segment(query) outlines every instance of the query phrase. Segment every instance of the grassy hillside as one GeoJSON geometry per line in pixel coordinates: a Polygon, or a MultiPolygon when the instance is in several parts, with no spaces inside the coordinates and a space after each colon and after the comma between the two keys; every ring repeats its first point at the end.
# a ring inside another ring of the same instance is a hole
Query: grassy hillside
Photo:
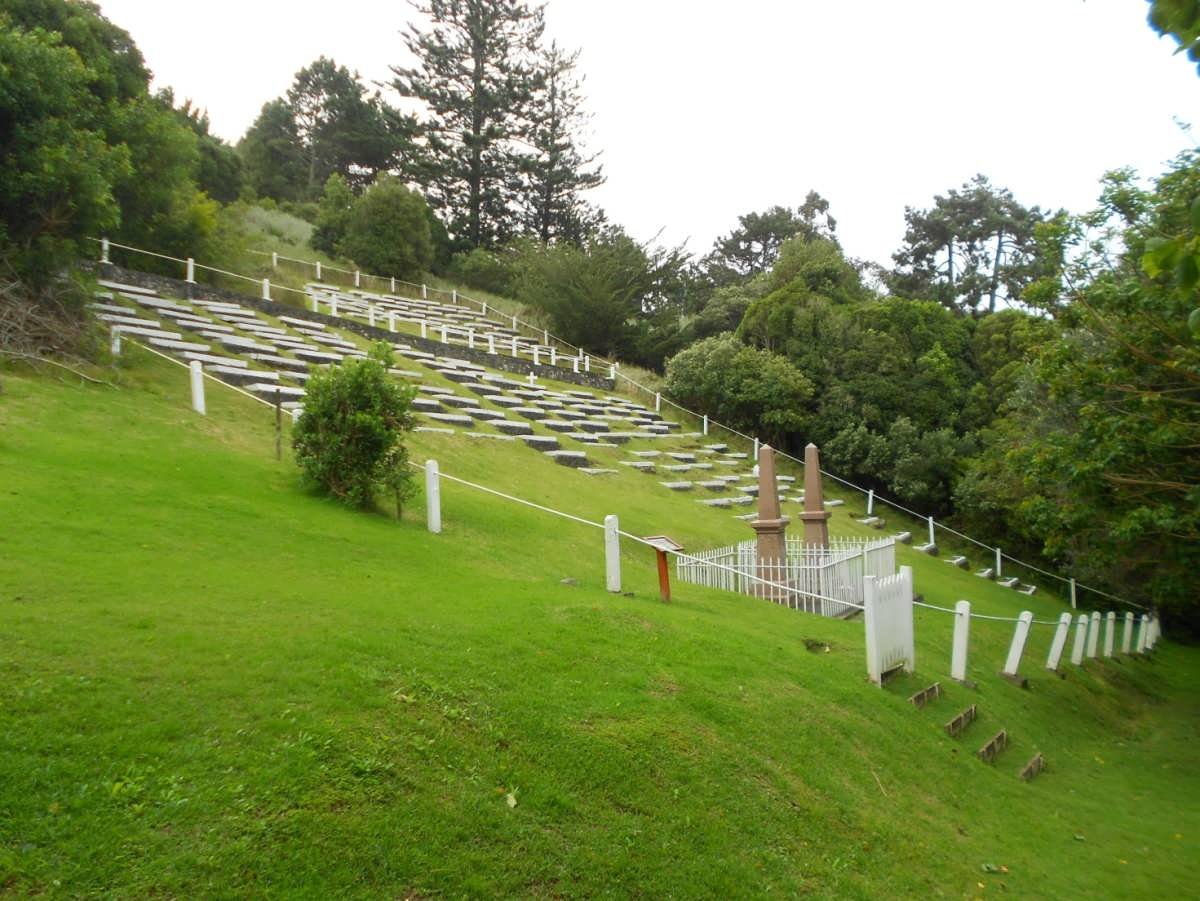
{"type": "MultiPolygon", "coordinates": [[[[865,683],[861,623],[812,618],[748,598],[676,584],[673,604],[658,602],[652,554],[624,546],[625,596],[605,593],[600,532],[445,483],[443,535],[427,533],[418,501],[401,521],[348,511],[300,489],[292,463],[274,461],[270,412],[230,392],[209,390],[209,417],[189,412],[183,371],[135,352],[118,372],[119,390],[3,371],[0,418],[0,894],[22,895],[614,896],[1057,897],[1186,896],[1198,872],[1197,655],[1166,641],[1152,660],[1095,661],[1060,678],[1042,670],[1050,630],[1035,629],[1027,656],[1028,692],[997,678],[1011,632],[1007,623],[974,624],[972,689],[948,683],[950,618],[927,610],[917,614],[918,672],[881,690],[865,683]],[[980,719],[960,741],[946,738],[940,725],[969,703],[980,704],[980,719]],[[991,767],[972,753],[1001,726],[1012,733],[1013,747],[991,767]],[[948,697],[919,712],[905,698],[937,678],[948,697]],[[1050,769],[1027,785],[1015,773],[1040,749],[1050,769]]],[[[445,471],[596,520],[611,512],[634,534],[668,532],[694,548],[739,539],[749,530],[728,516],[699,515],[693,500],[621,481],[592,480],[560,466],[532,465],[528,448],[425,434],[414,436],[414,459],[436,456],[445,471]]],[[[1057,614],[1054,598],[1024,598],[904,548],[899,561],[917,566],[917,590],[944,606],[966,596],[983,612],[1057,614]]],[[[839,514],[838,531],[862,528],[839,514]]]]}

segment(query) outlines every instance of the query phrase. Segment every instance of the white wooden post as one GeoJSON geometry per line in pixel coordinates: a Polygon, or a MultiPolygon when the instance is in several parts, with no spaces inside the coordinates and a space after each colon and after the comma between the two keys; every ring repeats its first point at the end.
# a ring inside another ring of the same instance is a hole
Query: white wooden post
{"type": "Polygon", "coordinates": [[[614,364],[610,364],[609,379],[615,383],[616,370],[616,366],[614,362],[614,364]]]}
{"type": "Polygon", "coordinates": [[[1012,641],[1003,671],[1005,675],[1013,676],[1017,675],[1021,659],[1033,616],[1031,611],[1022,611],[1019,615],[1012,641]]]}
{"type": "Polygon", "coordinates": [[[936,545],[935,534],[935,525],[933,517],[929,515],[928,520],[928,537],[930,545],[936,545]]]}
{"type": "Polygon", "coordinates": [[[430,459],[425,463],[427,527],[431,533],[440,534],[442,530],[440,496],[440,481],[438,464],[436,460],[430,459]]]}
{"type": "Polygon", "coordinates": [[[396,291],[396,282],[395,277],[390,277],[390,293],[395,295],[396,291]]]}
{"type": "Polygon", "coordinates": [[[1088,617],[1084,614],[1079,614],[1076,621],[1076,629],[1073,647],[1071,657],[1071,662],[1078,666],[1082,665],[1083,661],[1088,623],[1088,617]]]}
{"type": "Polygon", "coordinates": [[[451,299],[452,305],[457,305],[458,301],[457,289],[452,289],[452,294],[451,299]]]}
{"type": "Polygon", "coordinates": [[[621,576],[618,517],[614,515],[607,515],[604,521],[605,540],[606,586],[608,591],[614,593],[621,593],[621,576]]]}
{"type": "Polygon", "coordinates": [[[517,338],[513,337],[511,340],[511,354],[514,358],[518,356],[518,345],[517,338]]]}
{"type": "Polygon", "coordinates": [[[1111,611],[1105,615],[1105,626],[1103,652],[1104,657],[1113,657],[1113,652],[1116,624],[1115,621],[1115,613],[1111,611]]]}
{"type": "Polygon", "coordinates": [[[421,298],[426,301],[428,298],[427,286],[423,283],[421,286],[421,298]]]}
{"type": "Polygon", "coordinates": [[[115,328],[111,328],[111,343],[110,348],[112,356],[116,357],[121,354],[121,333],[115,328]]]}
{"type": "Polygon", "coordinates": [[[656,392],[655,397],[655,412],[661,412],[661,393],[656,392]]]}
{"type": "Polygon", "coordinates": [[[753,455],[753,460],[756,461],[758,460],[760,447],[760,442],[758,438],[754,438],[753,455]]]}
{"type": "Polygon", "coordinates": [[[273,270],[278,270],[278,253],[273,251],[272,256],[272,266],[273,270]]]}
{"type": "Polygon", "coordinates": [[[195,266],[194,259],[189,257],[186,261],[186,276],[185,281],[190,284],[195,284],[195,266]]]}
{"type": "Polygon", "coordinates": [[[262,281],[262,299],[267,301],[271,300],[270,289],[270,283],[269,279],[265,278],[262,281]]]}
{"type": "Polygon", "coordinates": [[[965,600],[958,600],[955,606],[955,612],[951,667],[951,678],[961,682],[966,680],[966,673],[970,618],[970,603],[965,600]]]}
{"type": "Polygon", "coordinates": [[[193,410],[201,415],[206,415],[204,379],[201,363],[197,361],[191,361],[190,366],[191,397],[193,410]]]}
{"type": "Polygon", "coordinates": [[[336,317],[339,315],[338,310],[338,301],[336,296],[330,295],[329,304],[330,302],[330,315],[336,317]]]}
{"type": "Polygon", "coordinates": [[[702,421],[702,435],[707,436],[709,432],[709,418],[707,414],[704,414],[702,421]]]}
{"type": "Polygon", "coordinates": [[[1127,655],[1131,653],[1133,632],[1134,630],[1134,616],[1131,612],[1127,611],[1124,618],[1124,626],[1122,640],[1122,653],[1127,655]]]}
{"type": "Polygon", "coordinates": [[[368,323],[370,327],[375,327],[375,309],[372,304],[368,304],[368,323]]]}
{"type": "Polygon", "coordinates": [[[496,353],[495,338],[494,334],[488,334],[487,337],[488,351],[491,355],[496,353]]]}
{"type": "Polygon", "coordinates": [[[388,314],[389,325],[389,329],[392,333],[396,332],[396,327],[395,312],[390,310],[388,314]]]}
{"type": "Polygon", "coordinates": [[[543,330],[543,339],[542,343],[545,345],[549,345],[550,343],[549,339],[548,330],[543,330]]]}
{"type": "Polygon", "coordinates": [[[585,372],[590,373],[591,369],[591,364],[590,355],[585,355],[584,360],[584,364],[585,372]]]}
{"type": "Polygon", "coordinates": [[[320,261],[316,261],[315,266],[315,272],[316,280],[319,281],[322,279],[322,265],[320,261]]]}
{"type": "Polygon", "coordinates": [[[471,349],[475,349],[475,334],[473,328],[468,328],[467,332],[468,348],[471,349]]]}
{"type": "Polygon", "coordinates": [[[1046,669],[1057,672],[1069,633],[1072,619],[1071,613],[1063,612],[1060,616],[1047,660],[1046,669]]]}
{"type": "Polygon", "coordinates": [[[1076,583],[1074,578],[1071,578],[1069,583],[1070,595],[1070,603],[1072,609],[1077,609],[1076,596],[1076,583]]]}
{"type": "Polygon", "coordinates": [[[445,344],[448,343],[448,326],[443,323],[440,330],[441,342],[445,344]]]}
{"type": "Polygon", "coordinates": [[[511,326],[514,331],[516,331],[518,326],[517,321],[517,316],[513,315],[511,318],[511,326]]]}
{"type": "Polygon", "coordinates": [[[1141,614],[1139,621],[1137,639],[1137,651],[1140,655],[1146,653],[1146,644],[1148,624],[1149,618],[1147,614],[1141,614]]]}
{"type": "Polygon", "coordinates": [[[557,351],[555,347],[551,345],[550,350],[550,366],[557,366],[557,351]]]}
{"type": "Polygon", "coordinates": [[[423,319],[419,322],[420,330],[420,335],[423,339],[427,338],[427,330],[428,324],[427,320],[423,319]]]}
{"type": "Polygon", "coordinates": [[[572,369],[575,374],[579,372],[579,357],[572,357],[572,369]]]}
{"type": "Polygon", "coordinates": [[[875,494],[873,489],[868,489],[867,506],[867,516],[873,515],[873,509],[875,494]]]}
{"type": "Polygon", "coordinates": [[[882,673],[879,663],[877,608],[875,576],[867,575],[863,580],[865,644],[869,679],[882,687],[882,673]]]}
{"type": "Polygon", "coordinates": [[[541,366],[540,353],[540,349],[538,345],[534,345],[533,350],[533,362],[534,366],[541,366]]]}
{"type": "Polygon", "coordinates": [[[528,374],[527,379],[528,384],[532,387],[536,385],[537,380],[537,376],[532,372],[528,374]]]}
{"type": "Polygon", "coordinates": [[[1002,553],[1001,548],[997,547],[995,550],[995,572],[994,576],[997,581],[1002,578],[1002,553]]]}
{"type": "Polygon", "coordinates": [[[101,238],[101,253],[100,262],[103,264],[109,264],[110,262],[109,256],[110,244],[109,239],[105,238],[101,238]]]}
{"type": "Polygon", "coordinates": [[[354,274],[354,283],[356,288],[359,288],[361,280],[360,272],[357,269],[354,274]]]}
{"type": "Polygon", "coordinates": [[[1093,659],[1097,656],[1097,652],[1101,618],[1099,612],[1092,612],[1090,619],[1087,645],[1086,656],[1093,659]]]}
{"type": "Polygon", "coordinates": [[[311,295],[311,304],[312,312],[319,312],[319,301],[315,293],[311,295]]]}

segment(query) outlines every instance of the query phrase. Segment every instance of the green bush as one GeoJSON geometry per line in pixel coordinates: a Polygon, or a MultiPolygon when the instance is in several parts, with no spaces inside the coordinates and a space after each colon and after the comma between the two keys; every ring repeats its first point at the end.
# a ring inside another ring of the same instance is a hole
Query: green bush
{"type": "Polygon", "coordinates": [[[396,177],[382,176],[353,203],[345,224],[345,234],[336,247],[339,253],[353,260],[367,272],[413,280],[430,268],[435,256],[427,205],[421,196],[408,190],[396,177]]]}
{"type": "Polygon", "coordinates": [[[396,516],[400,515],[403,501],[413,493],[412,472],[403,440],[413,423],[409,407],[416,390],[398,383],[386,372],[391,351],[385,344],[368,359],[350,360],[308,380],[304,411],[294,431],[293,444],[297,461],[308,481],[347,504],[362,508],[370,507],[381,492],[389,492],[396,503],[396,516]]]}
{"type": "Polygon", "coordinates": [[[468,286],[503,296],[511,295],[513,284],[512,264],[499,253],[481,248],[475,248],[468,252],[457,253],[451,259],[448,270],[448,276],[468,286]]]}

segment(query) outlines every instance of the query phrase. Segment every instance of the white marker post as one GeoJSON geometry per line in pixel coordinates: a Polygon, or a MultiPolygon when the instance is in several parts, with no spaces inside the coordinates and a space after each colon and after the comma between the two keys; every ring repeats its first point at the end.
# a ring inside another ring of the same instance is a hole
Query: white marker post
{"type": "Polygon", "coordinates": [[[1069,633],[1072,618],[1070,613],[1064,612],[1060,616],[1047,660],[1046,669],[1057,672],[1069,633]]]}
{"type": "Polygon", "coordinates": [[[1099,612],[1092,612],[1090,619],[1086,654],[1088,658],[1092,659],[1096,658],[1097,654],[1101,620],[1099,612]]]}
{"type": "Polygon", "coordinates": [[[958,600],[955,605],[951,669],[951,677],[956,680],[962,682],[966,680],[966,673],[970,620],[970,603],[965,600],[958,600]]]}
{"type": "Polygon", "coordinates": [[[262,281],[262,300],[271,301],[270,286],[270,280],[265,277],[262,281]]]}
{"type": "Polygon", "coordinates": [[[1016,677],[1033,616],[1031,611],[1023,611],[1019,614],[1008,656],[1003,671],[1005,675],[1016,677]]]}
{"type": "Polygon", "coordinates": [[[1003,557],[1001,549],[998,546],[995,550],[995,573],[994,578],[999,581],[1002,577],[1002,557],[1003,557]]]}
{"type": "Polygon", "coordinates": [[[1113,652],[1116,626],[1115,619],[1115,613],[1111,611],[1105,615],[1105,624],[1103,654],[1106,657],[1113,657],[1113,652]]]}
{"type": "Polygon", "coordinates": [[[1079,614],[1076,621],[1076,629],[1073,647],[1071,657],[1071,661],[1074,665],[1081,666],[1083,662],[1088,624],[1088,617],[1084,614],[1079,614]]]}
{"type": "Polygon", "coordinates": [[[1137,638],[1137,652],[1140,654],[1145,654],[1147,650],[1147,635],[1149,619],[1148,614],[1142,614],[1139,620],[1139,624],[1137,638]]]}
{"type": "Polygon", "coordinates": [[[867,516],[872,516],[875,496],[874,489],[868,489],[867,506],[867,516]]]}
{"type": "Polygon", "coordinates": [[[121,334],[115,327],[111,331],[111,342],[110,349],[112,356],[116,357],[121,355],[121,334]]]}
{"type": "Polygon", "coordinates": [[[430,459],[425,463],[427,525],[428,531],[434,534],[440,534],[442,530],[440,496],[440,481],[438,464],[436,460],[430,459]]]}
{"type": "Polygon", "coordinates": [[[1131,612],[1127,611],[1124,618],[1124,626],[1122,640],[1122,653],[1127,655],[1131,653],[1134,628],[1134,616],[1131,612]]]}
{"type": "Polygon", "coordinates": [[[206,415],[204,379],[201,363],[195,360],[190,363],[190,375],[192,406],[194,411],[201,415],[206,415]]]}
{"type": "Polygon", "coordinates": [[[930,545],[936,545],[935,534],[935,523],[933,517],[929,515],[928,520],[928,537],[930,545]]]}
{"type": "Polygon", "coordinates": [[[608,591],[612,593],[621,593],[621,576],[618,517],[614,515],[607,515],[604,521],[605,540],[606,586],[608,591]]]}

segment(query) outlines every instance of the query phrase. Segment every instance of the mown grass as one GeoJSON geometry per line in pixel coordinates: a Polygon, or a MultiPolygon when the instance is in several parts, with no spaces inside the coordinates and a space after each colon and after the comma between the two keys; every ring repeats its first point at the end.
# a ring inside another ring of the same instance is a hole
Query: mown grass
{"type": "MultiPolygon", "coordinates": [[[[672,604],[658,602],[652,554],[625,543],[623,596],[605,593],[599,531],[444,483],[444,534],[428,534],[418,502],[401,521],[349,511],[301,489],[291,462],[275,462],[270,411],[233,393],[209,390],[209,417],[188,411],[185,375],[168,363],[134,353],[121,365],[119,390],[4,372],[0,411],[0,890],[10,895],[596,896],[1061,897],[1188,896],[1198,861],[1196,653],[1166,642],[1151,660],[1095,661],[1060,678],[1041,669],[1050,630],[1035,628],[1026,665],[1028,692],[996,677],[1011,634],[1007,624],[975,624],[970,689],[947,681],[950,618],[927,610],[918,614],[918,672],[881,690],[865,683],[861,623],[820,620],[747,598],[677,584],[672,604]],[[958,742],[943,736],[940,724],[970,702],[980,704],[980,721],[958,742]],[[1013,748],[991,767],[972,754],[1000,726],[1011,731],[1013,748]],[[905,697],[936,678],[948,687],[946,699],[917,712],[905,697]],[[1049,771],[1027,785],[1015,773],[1036,749],[1047,755],[1049,771]]],[[[667,531],[694,547],[740,539],[747,527],[688,498],[640,487],[637,472],[596,480],[541,462],[525,447],[416,434],[413,457],[437,456],[444,470],[595,520],[614,511],[635,534],[667,531]]],[[[1011,615],[1023,605],[1048,618],[1061,609],[1053,598],[1026,599],[905,548],[900,559],[917,567],[917,588],[936,604],[969,595],[980,610],[1011,615]]],[[[837,531],[864,529],[843,513],[833,519],[837,531]]]]}

